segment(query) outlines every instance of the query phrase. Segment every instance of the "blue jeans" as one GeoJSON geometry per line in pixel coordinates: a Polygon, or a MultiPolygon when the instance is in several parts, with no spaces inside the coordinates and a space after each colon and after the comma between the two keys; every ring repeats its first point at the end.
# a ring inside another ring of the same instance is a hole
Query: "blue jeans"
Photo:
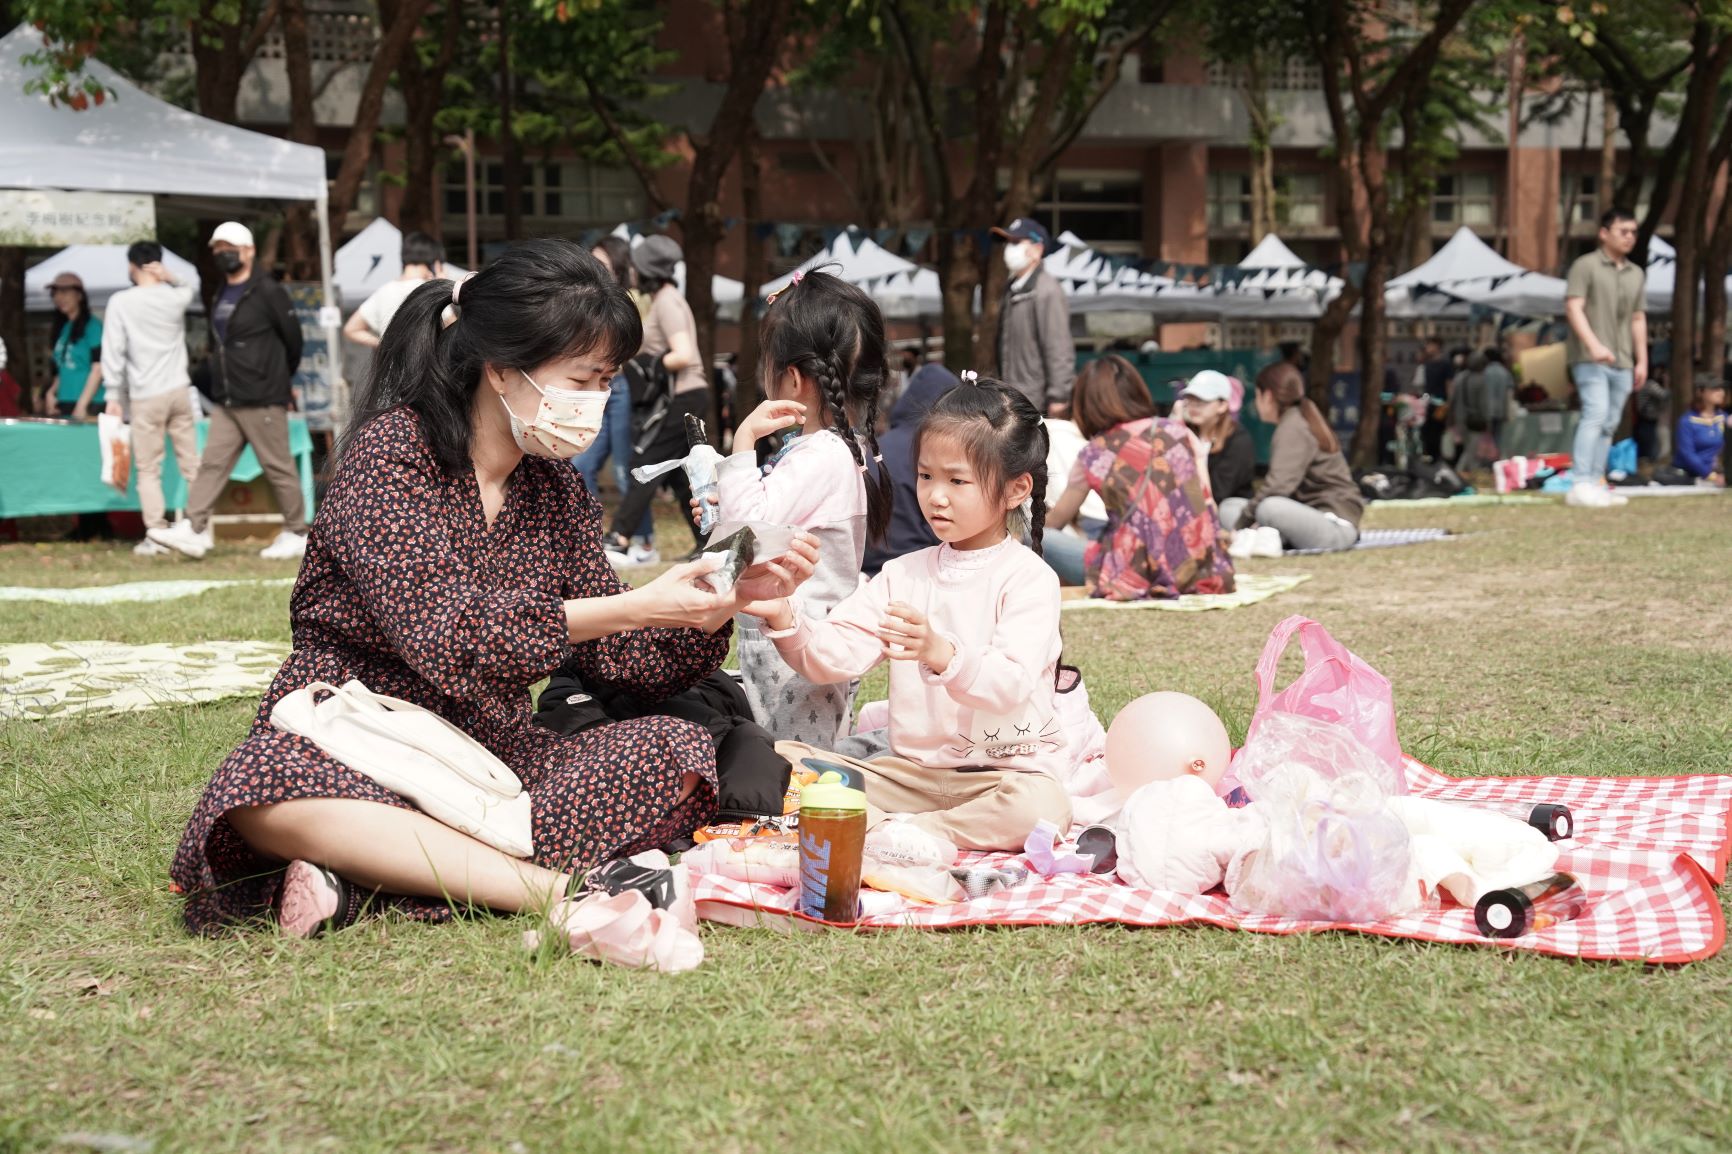
{"type": "MultiPolygon", "coordinates": [[[[592,495],[599,497],[599,488],[595,479],[603,467],[611,461],[617,491],[622,497],[630,488],[629,469],[632,453],[631,399],[625,378],[621,375],[614,378],[604,415],[602,428],[589,448],[571,460],[572,466],[579,472],[592,495]]],[[[652,532],[651,514],[646,511],[638,536],[648,539],[652,532]]]]}
{"type": "Polygon", "coordinates": [[[1085,564],[1085,553],[1088,543],[1097,539],[1105,529],[1106,522],[1090,518],[1079,519],[1078,526],[1085,536],[1079,537],[1060,530],[1052,530],[1043,534],[1042,556],[1059,577],[1063,586],[1081,586],[1086,583],[1085,564]]]}
{"type": "Polygon", "coordinates": [[[1580,398],[1580,419],[1573,446],[1571,477],[1576,483],[1597,482],[1604,478],[1613,437],[1633,387],[1633,370],[1588,362],[1570,365],[1573,382],[1580,398]]]}

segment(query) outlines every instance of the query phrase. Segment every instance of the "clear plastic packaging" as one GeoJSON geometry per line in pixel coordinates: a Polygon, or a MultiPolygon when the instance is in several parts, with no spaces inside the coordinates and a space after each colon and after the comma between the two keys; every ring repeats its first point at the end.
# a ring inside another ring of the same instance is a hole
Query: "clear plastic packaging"
{"type": "Polygon", "coordinates": [[[1305,919],[1347,922],[1375,921],[1416,907],[1419,895],[1414,877],[1411,840],[1407,827],[1388,801],[1401,792],[1401,773],[1340,725],[1285,712],[1266,715],[1235,761],[1234,767],[1268,829],[1267,841],[1228,874],[1234,903],[1253,912],[1305,919]]]}

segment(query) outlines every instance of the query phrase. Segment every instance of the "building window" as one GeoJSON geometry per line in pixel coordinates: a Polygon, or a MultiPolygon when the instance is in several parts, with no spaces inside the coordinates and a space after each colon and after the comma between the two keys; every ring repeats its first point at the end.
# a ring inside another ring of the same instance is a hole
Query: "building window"
{"type": "Polygon", "coordinates": [[[1485,229],[1493,228],[1496,223],[1495,178],[1489,173],[1445,174],[1437,178],[1432,197],[1432,220],[1434,224],[1485,229]]]}
{"type": "MultiPolygon", "coordinates": [[[[525,163],[521,207],[524,218],[591,225],[610,225],[643,217],[646,211],[642,188],[629,170],[602,167],[578,160],[525,163]]],[[[505,209],[503,163],[495,160],[477,164],[477,213],[484,217],[503,217],[505,209]]],[[[463,166],[454,164],[445,166],[445,216],[461,220],[466,210],[463,166]]]]}
{"type": "Polygon", "coordinates": [[[1036,206],[1035,216],[1056,236],[1068,230],[1101,251],[1140,253],[1143,236],[1143,183],[1141,175],[1135,172],[1061,170],[1054,180],[1049,198],[1036,206]]]}
{"type": "MultiPolygon", "coordinates": [[[[1264,79],[1265,87],[1270,90],[1314,91],[1322,89],[1321,66],[1314,60],[1302,57],[1293,57],[1266,67],[1264,79]]],[[[1243,83],[1244,73],[1243,66],[1213,60],[1206,68],[1207,84],[1218,87],[1240,87],[1243,83]]]]}
{"type": "MultiPolygon", "coordinates": [[[[351,214],[366,218],[376,217],[382,213],[379,198],[378,165],[376,161],[369,163],[350,210],[351,214]]],[[[343,161],[343,153],[326,151],[326,177],[329,184],[337,180],[343,161]]]]}
{"type": "Polygon", "coordinates": [[[1593,225],[1598,219],[1599,178],[1597,174],[1586,173],[1570,176],[1563,180],[1561,214],[1564,226],[1567,230],[1582,225],[1593,225]]]}
{"type": "Polygon", "coordinates": [[[1277,204],[1277,220],[1283,225],[1299,228],[1319,228],[1325,225],[1326,202],[1325,181],[1322,173],[1297,173],[1276,176],[1277,204]]]}
{"type": "Polygon", "coordinates": [[[1251,218],[1251,179],[1248,173],[1240,171],[1211,171],[1208,175],[1207,223],[1209,227],[1227,229],[1249,225],[1251,218]]]}

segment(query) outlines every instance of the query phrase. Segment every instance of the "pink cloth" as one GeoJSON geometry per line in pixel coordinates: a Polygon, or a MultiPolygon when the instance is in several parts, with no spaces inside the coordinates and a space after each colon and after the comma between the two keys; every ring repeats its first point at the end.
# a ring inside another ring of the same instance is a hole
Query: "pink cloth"
{"type": "Polygon", "coordinates": [[[987,767],[1048,773],[1063,780],[1071,763],[1056,709],[1054,679],[1061,648],[1059,631],[1060,599],[1057,577],[1041,558],[1015,540],[963,553],[944,544],[889,561],[878,576],[835,608],[826,621],[813,621],[797,611],[795,627],[773,638],[785,661],[814,683],[833,683],[861,676],[885,658],[877,633],[892,602],[902,602],[926,612],[933,628],[953,644],[957,654],[941,676],[916,662],[894,661],[888,672],[891,752],[924,767],[953,769],[987,767]]]}

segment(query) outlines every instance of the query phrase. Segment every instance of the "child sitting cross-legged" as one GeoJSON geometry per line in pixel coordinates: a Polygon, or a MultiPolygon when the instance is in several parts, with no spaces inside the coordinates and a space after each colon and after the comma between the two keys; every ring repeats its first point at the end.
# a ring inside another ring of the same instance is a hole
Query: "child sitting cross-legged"
{"type": "Polygon", "coordinates": [[[1068,827],[1071,805],[1059,778],[1066,752],[1055,710],[1056,675],[1061,654],[1059,581],[1039,554],[1046,503],[1048,438],[1039,413],[1016,389],[967,374],[963,383],[939,399],[922,423],[914,444],[920,509],[941,544],[887,562],[878,576],[816,621],[785,599],[751,606],[765,618],[764,632],[792,668],[816,684],[852,679],[889,659],[890,755],[861,762],[796,742],[780,742],[777,749],[796,765],[807,756],[852,765],[864,773],[868,810],[867,852],[897,864],[949,865],[961,849],[1018,850],[1037,821],[1068,827]],[[1027,531],[1033,550],[1019,540],[1027,531]]]}

